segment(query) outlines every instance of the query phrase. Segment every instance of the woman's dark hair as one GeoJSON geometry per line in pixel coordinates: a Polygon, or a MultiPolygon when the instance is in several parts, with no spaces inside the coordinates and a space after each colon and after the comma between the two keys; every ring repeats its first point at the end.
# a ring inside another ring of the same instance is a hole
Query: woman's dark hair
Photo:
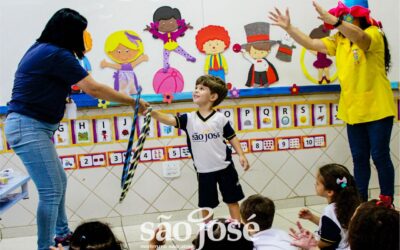
{"type": "Polygon", "coordinates": [[[245,223],[252,222],[257,223],[261,231],[265,230],[270,229],[273,223],[274,216],[275,212],[275,206],[273,201],[268,198],[261,195],[256,194],[249,197],[241,204],[240,208],[240,212],[241,216],[245,223]],[[256,216],[249,220],[254,214],[256,216]]]}
{"type": "Polygon", "coordinates": [[[378,200],[371,200],[360,205],[360,206],[356,211],[351,221],[348,232],[348,240],[351,250],[374,250],[378,249],[383,250],[388,250],[399,249],[399,211],[383,206],[377,205],[378,200]]]}
{"type": "Polygon", "coordinates": [[[88,222],[84,223],[77,227],[71,238],[70,245],[70,250],[84,250],[88,249],[95,250],[122,250],[122,242],[118,241],[108,225],[98,221],[88,222]]]}
{"type": "Polygon", "coordinates": [[[182,19],[181,18],[181,14],[178,8],[172,8],[169,6],[162,6],[155,11],[153,15],[153,22],[158,22],[161,20],[168,20],[172,18],[173,18],[176,20],[182,19]]]}
{"type": "MultiPolygon", "coordinates": [[[[391,56],[387,39],[384,33],[382,33],[384,44],[384,55],[385,67],[386,73],[388,73],[390,69],[391,65],[391,56]]],[[[360,17],[360,28],[364,30],[369,27],[371,26],[371,24],[367,22],[366,18],[362,17],[361,19],[360,17]]]]}
{"type": "Polygon", "coordinates": [[[202,246],[202,242],[204,244],[202,250],[230,250],[234,249],[247,250],[253,250],[253,242],[247,238],[248,232],[245,233],[244,225],[237,222],[230,221],[225,219],[219,219],[210,222],[205,226],[209,226],[205,229],[200,231],[197,236],[192,242],[193,246],[197,249],[202,246]],[[214,240],[208,236],[213,235],[214,240]],[[232,233],[234,229],[237,232],[232,233]]]}
{"type": "Polygon", "coordinates": [[[355,184],[355,180],[346,167],[339,164],[329,164],[322,166],[319,170],[319,175],[324,186],[326,190],[333,191],[332,201],[336,204],[335,212],[339,222],[342,228],[347,229],[351,218],[354,212],[361,202],[360,196],[355,184]]]}
{"type": "Polygon", "coordinates": [[[64,8],[57,11],[49,20],[37,41],[41,43],[50,43],[55,45],[69,50],[74,53],[77,57],[81,59],[83,58],[85,49],[83,37],[83,33],[87,26],[87,22],[86,18],[81,15],[76,11],[68,8],[64,8]]]}

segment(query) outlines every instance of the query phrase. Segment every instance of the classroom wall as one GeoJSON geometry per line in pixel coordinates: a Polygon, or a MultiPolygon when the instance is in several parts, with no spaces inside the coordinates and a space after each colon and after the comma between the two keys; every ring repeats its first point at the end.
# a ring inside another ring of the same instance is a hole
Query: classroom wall
{"type": "MultiPolygon", "coordinates": [[[[140,224],[146,221],[157,222],[157,216],[161,214],[174,216],[171,220],[185,219],[190,210],[197,207],[197,189],[196,174],[190,159],[146,162],[142,152],[142,157],[133,180],[133,184],[123,203],[118,203],[120,194],[121,164],[110,167],[109,160],[105,166],[85,167],[83,161],[77,164],[78,169],[66,170],[68,178],[67,198],[66,202],[68,218],[72,226],[87,219],[102,219],[116,226],[140,224]],[[163,165],[167,162],[174,162],[180,167],[181,175],[177,178],[164,178],[163,173],[163,165]]],[[[242,141],[247,141],[248,149],[246,154],[251,166],[249,172],[243,172],[235,154],[233,158],[246,196],[259,193],[274,199],[278,207],[298,207],[306,205],[325,203],[324,199],[316,197],[314,187],[316,171],[321,165],[334,162],[342,164],[352,170],[352,161],[345,126],[340,124],[333,125],[328,122],[327,124],[301,127],[276,128],[257,130],[238,128],[236,124],[238,138],[242,141]],[[252,145],[254,140],[272,139],[276,140],[275,149],[258,153],[252,145]],[[300,138],[300,149],[279,149],[280,140],[293,137],[300,138]],[[325,136],[325,144],[310,148],[305,148],[303,137],[325,136]]],[[[33,183],[29,182],[30,199],[21,201],[3,214],[0,224],[4,237],[11,237],[35,234],[36,214],[38,195],[33,183]]],[[[251,108],[255,110],[257,106],[267,105],[292,107],[296,104],[335,104],[338,100],[338,94],[290,96],[244,99],[227,99],[222,103],[221,108],[251,108]]],[[[126,150],[126,141],[80,145],[64,147],[58,146],[57,150],[60,156],[73,156],[99,154],[126,150]]],[[[80,109],[77,120],[92,117],[98,119],[112,116],[132,114],[131,107],[116,107],[105,109],[80,109]]],[[[143,150],[186,146],[186,139],[183,135],[174,137],[148,138],[143,150]]],[[[391,155],[395,168],[397,193],[400,185],[399,180],[400,150],[399,152],[400,130],[399,117],[396,117],[391,140],[391,155]]],[[[27,173],[20,160],[13,152],[1,152],[0,157],[0,167],[14,169],[20,173],[27,173]]],[[[162,104],[154,105],[154,108],[172,112],[194,108],[193,104],[189,102],[168,105],[162,104]]],[[[379,187],[375,168],[373,167],[370,185],[371,197],[377,198],[379,194],[379,187]]],[[[219,208],[223,215],[229,213],[222,203],[219,208]]],[[[169,154],[165,150],[165,158],[169,154]]]]}

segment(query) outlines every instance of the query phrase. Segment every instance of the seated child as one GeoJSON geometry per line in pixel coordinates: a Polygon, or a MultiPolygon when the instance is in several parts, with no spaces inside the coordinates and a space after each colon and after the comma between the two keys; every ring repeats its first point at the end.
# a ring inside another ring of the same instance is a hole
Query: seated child
{"type": "Polygon", "coordinates": [[[355,185],[355,180],[346,167],[338,164],[327,164],[318,169],[315,186],[317,195],[327,198],[328,205],[324,210],[322,217],[316,216],[309,210],[305,208],[299,211],[299,216],[300,218],[309,220],[319,226],[318,234],[319,236],[318,247],[325,250],[332,249],[347,249],[347,231],[350,220],[361,201],[358,191],[355,185]]]}
{"type": "Polygon", "coordinates": [[[252,237],[254,245],[254,250],[296,250],[297,248],[291,245],[291,240],[288,234],[281,230],[272,228],[271,229],[275,213],[275,206],[273,201],[266,197],[259,195],[252,195],[243,202],[240,207],[240,211],[242,219],[245,224],[250,223],[256,223],[259,228],[258,230],[254,228],[248,228],[251,230],[257,230],[252,233],[252,237]]]}
{"type": "MultiPolygon", "coordinates": [[[[239,206],[238,201],[245,198],[232,159],[232,153],[230,148],[226,144],[225,140],[228,140],[238,154],[240,162],[245,171],[250,167],[234,131],[227,118],[221,113],[214,110],[213,108],[222,102],[227,95],[227,89],[226,85],[220,78],[208,75],[198,77],[193,95],[193,102],[198,105],[198,110],[190,113],[181,114],[178,116],[173,116],[156,111],[151,111],[151,116],[162,123],[179,128],[186,132],[188,146],[197,172],[199,201],[198,206],[201,208],[215,208],[219,205],[217,186],[218,185],[224,201],[228,206],[231,218],[240,220],[239,206]]],[[[207,210],[203,210],[202,214],[206,221],[210,220],[212,217],[207,210]]]]}
{"type": "MultiPolygon", "coordinates": [[[[123,250],[123,243],[116,238],[111,229],[107,224],[97,221],[91,222],[86,222],[78,226],[71,236],[69,250],[81,250],[85,249],[98,250],[123,250]]],[[[56,247],[50,247],[50,250],[64,250],[63,246],[60,244],[56,247]]]]}

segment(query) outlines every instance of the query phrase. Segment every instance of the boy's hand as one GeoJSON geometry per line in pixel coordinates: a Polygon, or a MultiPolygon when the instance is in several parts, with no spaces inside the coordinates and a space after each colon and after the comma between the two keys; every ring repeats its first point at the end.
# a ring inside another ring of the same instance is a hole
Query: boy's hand
{"type": "Polygon", "coordinates": [[[302,208],[299,212],[298,214],[299,218],[309,220],[311,220],[313,216],[312,212],[308,209],[306,208],[302,208]]]}
{"type": "Polygon", "coordinates": [[[166,241],[166,237],[165,239],[166,233],[166,229],[164,225],[161,225],[161,227],[158,227],[155,231],[153,237],[150,241],[149,243],[150,249],[157,249],[157,247],[165,245],[166,241]]]}
{"type": "Polygon", "coordinates": [[[243,155],[244,156],[240,156],[239,159],[240,163],[244,170],[245,171],[247,171],[248,170],[250,166],[246,157],[243,155]]]}
{"type": "Polygon", "coordinates": [[[57,248],[53,246],[49,246],[51,247],[48,249],[53,250],[64,250],[64,249],[61,243],[60,242],[57,246],[57,248]]]}

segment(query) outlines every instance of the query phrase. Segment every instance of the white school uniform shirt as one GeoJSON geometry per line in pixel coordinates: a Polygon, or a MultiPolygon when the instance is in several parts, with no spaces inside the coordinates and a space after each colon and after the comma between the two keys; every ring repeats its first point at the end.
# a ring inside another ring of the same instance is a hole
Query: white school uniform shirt
{"type": "Polygon", "coordinates": [[[325,207],[322,215],[320,219],[319,226],[318,235],[319,233],[320,240],[329,243],[334,243],[334,245],[337,245],[336,248],[331,248],[338,250],[349,250],[349,246],[347,240],[347,230],[343,229],[340,224],[337,218],[335,211],[336,203],[332,203],[325,207]]]}
{"type": "Polygon", "coordinates": [[[291,239],[288,234],[288,233],[282,230],[276,229],[271,229],[273,228],[265,230],[264,230],[257,233],[252,236],[252,239],[254,246],[253,250],[297,250],[298,248],[294,246],[291,245],[291,239]]]}
{"type": "Polygon", "coordinates": [[[197,110],[193,112],[176,116],[177,125],[176,127],[185,131],[187,136],[187,144],[198,173],[206,173],[218,171],[226,168],[230,164],[232,163],[232,152],[225,142],[225,140],[230,140],[236,136],[235,133],[228,120],[222,113],[214,111],[207,117],[203,118],[197,110]]]}

